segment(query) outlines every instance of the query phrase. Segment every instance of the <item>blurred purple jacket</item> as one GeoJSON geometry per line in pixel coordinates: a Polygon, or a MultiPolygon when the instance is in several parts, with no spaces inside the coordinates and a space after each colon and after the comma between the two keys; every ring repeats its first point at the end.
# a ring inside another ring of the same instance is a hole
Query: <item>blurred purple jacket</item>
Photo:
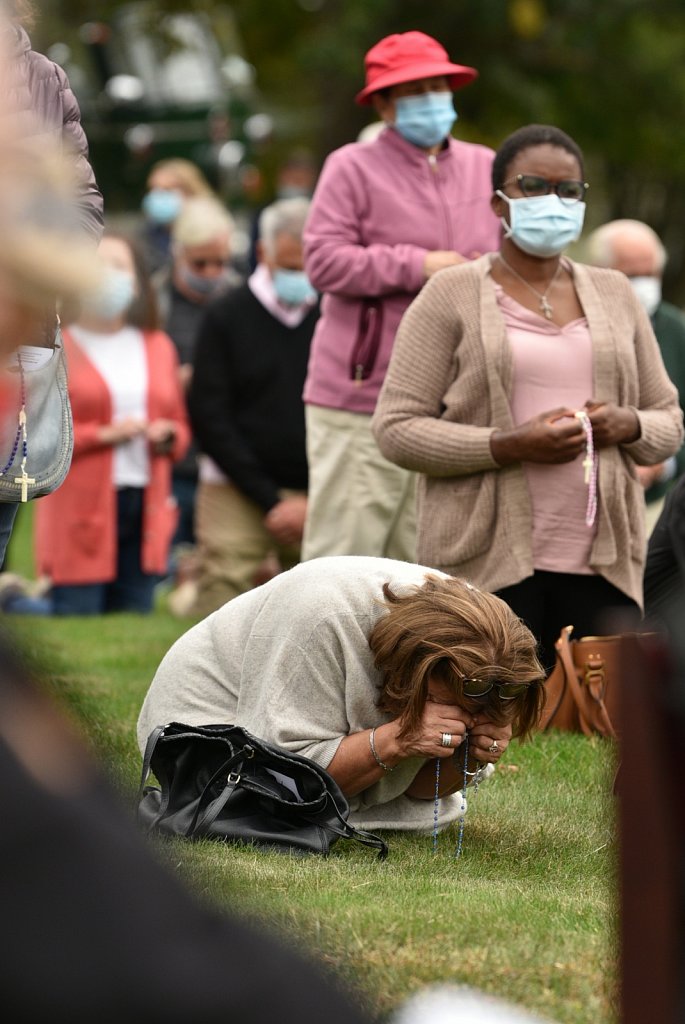
{"type": "Polygon", "coordinates": [[[103,198],[97,185],[89,159],[87,139],[81,123],[79,106],[64,70],[44,55],[32,49],[30,38],[22,27],[14,26],[10,54],[11,66],[7,69],[8,77],[3,83],[9,94],[3,97],[3,113],[12,112],[21,136],[40,151],[66,155],[72,162],[76,205],[81,229],[97,243],[102,235],[103,225],[103,198]]]}
{"type": "Polygon", "coordinates": [[[306,271],[313,285],[323,294],[322,314],[315,331],[303,396],[306,403],[371,415],[388,366],[395,333],[405,310],[425,282],[423,267],[426,254],[433,250],[455,250],[468,258],[499,248],[500,223],[490,209],[492,149],[451,139],[435,158],[405,140],[390,127],[371,143],[351,143],[333,152],[326,161],[316,189],[304,234],[306,271]]]}

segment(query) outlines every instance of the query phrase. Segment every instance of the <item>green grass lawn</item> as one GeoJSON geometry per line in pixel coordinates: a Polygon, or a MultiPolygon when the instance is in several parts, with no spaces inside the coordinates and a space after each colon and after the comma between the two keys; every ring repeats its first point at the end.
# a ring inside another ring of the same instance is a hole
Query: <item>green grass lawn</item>
{"type": "MultiPolygon", "coordinates": [[[[389,861],[380,864],[371,851],[341,841],[327,859],[266,854],[209,843],[155,843],[155,852],[203,898],[277,927],[286,940],[334,965],[376,1013],[386,1013],[421,986],[442,981],[469,984],[518,1003],[565,1024],[609,1024],[616,1019],[616,842],[611,789],[614,767],[612,747],[605,741],[555,734],[539,736],[525,746],[513,744],[503,764],[469,801],[462,858],[455,861],[456,827],[441,836],[438,854],[433,854],[430,836],[389,834],[389,861]]],[[[16,620],[19,637],[52,691],[78,723],[132,811],[141,763],[134,736],[139,706],[162,655],[188,624],[174,620],[161,608],[151,616],[116,615],[94,619],[16,620]]],[[[29,511],[20,520],[9,567],[31,575],[32,563],[28,547],[29,511]]],[[[432,806],[426,805],[427,823],[432,819],[432,806]]]]}

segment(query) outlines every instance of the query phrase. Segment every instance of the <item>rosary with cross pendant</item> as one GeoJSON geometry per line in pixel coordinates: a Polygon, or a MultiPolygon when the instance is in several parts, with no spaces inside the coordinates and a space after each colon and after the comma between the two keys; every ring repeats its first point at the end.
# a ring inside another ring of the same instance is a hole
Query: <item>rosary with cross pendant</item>
{"type": "Polygon", "coordinates": [[[21,494],[20,501],[25,504],[28,500],[28,486],[36,482],[35,478],[29,476],[26,469],[28,454],[28,444],[26,406],[26,391],[23,365],[19,356],[18,358],[21,386],[20,406],[17,419],[17,429],[11,453],[7,462],[0,472],[0,477],[5,476],[14,465],[20,443],[22,448],[22,460],[18,469],[21,475],[13,478],[13,482],[21,488],[21,494]]]}
{"type": "Polygon", "coordinates": [[[34,478],[28,476],[25,468],[22,464],[21,471],[23,476],[14,478],[15,483],[21,486],[21,502],[25,504],[28,500],[28,485],[36,482],[34,478]]]}

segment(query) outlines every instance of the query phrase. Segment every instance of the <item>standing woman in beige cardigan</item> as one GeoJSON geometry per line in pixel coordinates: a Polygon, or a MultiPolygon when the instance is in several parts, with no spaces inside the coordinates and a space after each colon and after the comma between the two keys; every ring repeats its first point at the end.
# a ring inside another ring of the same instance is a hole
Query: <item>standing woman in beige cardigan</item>
{"type": "Polygon", "coordinates": [[[684,433],[676,390],[666,374],[652,329],[624,274],[576,264],[561,254],[581,234],[587,188],[581,150],[569,136],[553,126],[529,125],[506,138],[492,163],[493,209],[502,220],[503,232],[499,251],[468,264],[444,270],[431,279],[403,316],[373,422],[374,433],[384,457],[421,474],[418,502],[418,561],[466,578],[504,598],[539,638],[543,663],[550,667],[554,659],[553,644],[562,627],[572,623],[579,635],[605,632],[605,609],[618,606],[641,608],[645,550],[644,499],[634,466],[654,464],[676,452],[684,433]]]}

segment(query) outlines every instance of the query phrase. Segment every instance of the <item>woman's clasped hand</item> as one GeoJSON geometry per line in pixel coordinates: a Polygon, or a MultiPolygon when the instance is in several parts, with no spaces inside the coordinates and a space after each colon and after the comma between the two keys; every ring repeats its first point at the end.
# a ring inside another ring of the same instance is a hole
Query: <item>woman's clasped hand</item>
{"type": "Polygon", "coordinates": [[[498,431],[491,436],[491,451],[498,464],[502,466],[524,461],[550,464],[571,462],[584,452],[586,437],[578,416],[579,411],[587,413],[592,429],[595,449],[638,440],[640,433],[640,424],[636,414],[631,408],[622,408],[611,402],[603,402],[589,399],[582,410],[559,407],[537,414],[524,423],[508,431],[498,431]]]}
{"type": "Polygon", "coordinates": [[[496,724],[484,713],[471,714],[455,702],[434,697],[430,691],[417,727],[398,740],[403,756],[418,756],[444,758],[453,756],[468,734],[470,755],[484,762],[495,763],[507,747],[512,735],[512,726],[510,722],[496,724]]]}

